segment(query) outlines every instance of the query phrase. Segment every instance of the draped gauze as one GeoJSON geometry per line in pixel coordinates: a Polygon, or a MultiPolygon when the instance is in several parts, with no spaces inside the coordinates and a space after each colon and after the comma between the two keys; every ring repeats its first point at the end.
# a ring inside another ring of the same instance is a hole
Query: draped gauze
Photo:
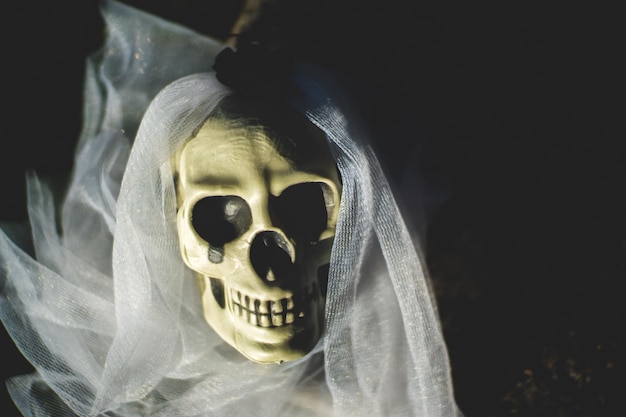
{"type": "Polygon", "coordinates": [[[260,365],[249,361],[219,338],[204,320],[197,282],[180,257],[175,222],[176,203],[170,156],[205,120],[221,99],[233,93],[217,81],[210,68],[223,43],[117,2],[105,1],[101,6],[107,32],[104,46],[88,59],[84,95],[84,125],[76,148],[75,163],[66,192],[57,206],[51,187],[34,173],[27,175],[28,212],[33,246],[15,244],[8,229],[0,235],[0,318],[22,353],[35,366],[35,374],[13,377],[6,383],[16,405],[25,416],[337,416],[399,416],[442,417],[461,416],[454,402],[448,357],[429,281],[416,239],[405,224],[364,128],[339,88],[324,71],[299,62],[290,81],[298,92],[291,102],[325,133],[341,174],[343,189],[336,237],[331,256],[324,335],[314,350],[300,360],[278,365],[260,365]]]}

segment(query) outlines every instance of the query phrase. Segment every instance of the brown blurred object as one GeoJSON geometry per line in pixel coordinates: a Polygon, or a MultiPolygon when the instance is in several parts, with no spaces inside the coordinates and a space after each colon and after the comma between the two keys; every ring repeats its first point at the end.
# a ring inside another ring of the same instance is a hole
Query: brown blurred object
{"type": "Polygon", "coordinates": [[[245,32],[253,23],[257,22],[261,16],[263,8],[268,6],[275,7],[277,5],[275,0],[245,0],[240,13],[233,25],[229,35],[225,42],[226,45],[234,48],[237,43],[238,36],[245,32]]]}

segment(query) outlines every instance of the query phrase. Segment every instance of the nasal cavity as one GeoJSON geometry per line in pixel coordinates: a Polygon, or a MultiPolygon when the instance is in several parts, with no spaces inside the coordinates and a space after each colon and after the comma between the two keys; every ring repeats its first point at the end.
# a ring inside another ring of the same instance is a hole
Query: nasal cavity
{"type": "Polygon", "coordinates": [[[257,234],[252,243],[250,250],[250,257],[253,268],[259,277],[269,284],[276,283],[287,280],[292,273],[293,268],[291,248],[285,238],[279,233],[272,231],[265,231],[257,234]]]}

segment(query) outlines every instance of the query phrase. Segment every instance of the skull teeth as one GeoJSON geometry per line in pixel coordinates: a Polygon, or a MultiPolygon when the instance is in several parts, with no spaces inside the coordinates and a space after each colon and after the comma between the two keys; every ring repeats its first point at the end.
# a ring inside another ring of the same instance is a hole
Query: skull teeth
{"type": "Polygon", "coordinates": [[[254,298],[244,294],[237,290],[231,289],[232,310],[235,315],[243,319],[252,325],[265,328],[274,327],[279,327],[292,324],[296,317],[301,318],[305,316],[305,309],[313,298],[318,285],[314,282],[302,291],[298,292],[291,296],[276,300],[263,300],[254,298]]]}

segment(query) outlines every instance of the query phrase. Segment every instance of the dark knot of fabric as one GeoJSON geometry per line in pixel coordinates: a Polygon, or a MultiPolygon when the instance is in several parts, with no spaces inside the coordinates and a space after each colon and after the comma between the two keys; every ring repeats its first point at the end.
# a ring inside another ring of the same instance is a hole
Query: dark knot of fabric
{"type": "Polygon", "coordinates": [[[293,64],[290,55],[281,49],[270,49],[260,45],[252,43],[242,45],[235,50],[229,47],[224,48],[216,57],[213,68],[216,72],[216,76],[219,82],[238,92],[253,95],[281,94],[286,89],[293,64]]]}

